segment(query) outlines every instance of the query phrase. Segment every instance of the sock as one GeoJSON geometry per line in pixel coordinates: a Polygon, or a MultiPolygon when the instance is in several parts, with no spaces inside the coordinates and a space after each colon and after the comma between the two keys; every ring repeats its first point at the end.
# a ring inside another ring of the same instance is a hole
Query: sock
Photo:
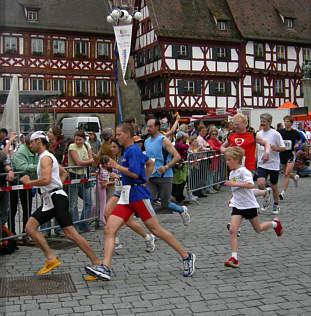
{"type": "Polygon", "coordinates": [[[285,193],[284,189],[283,191],[282,189],[281,194],[284,195],[285,193]]]}
{"type": "Polygon", "coordinates": [[[148,233],[145,238],[146,241],[147,239],[147,241],[151,239],[151,237],[148,233]]]}
{"type": "Polygon", "coordinates": [[[237,260],[237,252],[232,252],[232,257],[237,260]]]}
{"type": "Polygon", "coordinates": [[[272,220],[273,228],[276,228],[277,224],[277,222],[273,221],[272,220]]]}

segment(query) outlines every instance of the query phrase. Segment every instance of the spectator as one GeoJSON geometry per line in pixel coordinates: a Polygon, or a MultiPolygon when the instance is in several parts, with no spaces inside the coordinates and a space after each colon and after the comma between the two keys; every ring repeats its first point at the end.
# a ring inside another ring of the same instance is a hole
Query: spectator
{"type": "Polygon", "coordinates": [[[295,166],[294,168],[297,172],[297,174],[301,177],[305,177],[311,174],[311,169],[310,164],[311,156],[308,145],[305,143],[301,145],[301,150],[299,150],[296,154],[295,166]]]}
{"type": "MultiPolygon", "coordinates": [[[[21,145],[17,152],[14,153],[11,160],[12,168],[14,172],[22,172],[21,176],[28,175],[32,179],[36,179],[36,173],[38,161],[38,155],[30,151],[30,138],[31,134],[28,134],[25,140],[25,144],[21,145]]],[[[20,199],[22,207],[23,215],[23,232],[25,232],[25,227],[28,220],[31,214],[32,206],[32,189],[23,189],[21,190],[12,190],[10,193],[10,205],[11,211],[9,221],[9,226],[12,233],[16,235],[15,224],[15,218],[17,211],[18,198],[20,199]]],[[[20,184],[17,176],[16,175],[11,185],[20,184]]],[[[25,245],[29,245],[29,239],[25,237],[21,240],[25,245]]]]}
{"type": "Polygon", "coordinates": [[[88,141],[91,147],[92,151],[94,155],[98,155],[96,154],[98,153],[101,146],[101,144],[99,140],[98,141],[96,134],[94,132],[90,132],[88,133],[89,139],[88,141]]]}
{"type": "Polygon", "coordinates": [[[277,130],[279,133],[281,129],[282,131],[284,128],[284,127],[282,123],[278,123],[277,126],[277,130]]]}
{"type": "Polygon", "coordinates": [[[49,129],[47,133],[48,139],[49,137],[49,142],[52,146],[53,153],[57,160],[59,164],[62,164],[63,162],[65,150],[65,143],[64,138],[61,131],[60,127],[56,125],[52,125],[49,129]]]}
{"type": "Polygon", "coordinates": [[[198,129],[199,134],[197,138],[197,140],[199,147],[203,150],[210,150],[210,146],[209,145],[206,141],[205,139],[207,134],[207,129],[205,125],[204,126],[200,126],[198,129]]]}
{"type": "Polygon", "coordinates": [[[224,142],[228,134],[228,129],[227,131],[228,126],[228,122],[226,121],[222,121],[220,127],[220,129],[218,131],[218,139],[220,142],[224,142]]]}
{"type": "Polygon", "coordinates": [[[188,125],[188,133],[189,137],[192,136],[198,136],[198,133],[195,127],[195,126],[194,122],[190,122],[188,125]]]}
{"type": "MultiPolygon", "coordinates": [[[[69,167],[74,166],[79,166],[82,168],[73,168],[69,169],[70,177],[72,179],[81,179],[88,177],[88,171],[86,167],[92,165],[94,161],[92,152],[90,144],[86,143],[86,137],[83,131],[76,131],[74,138],[74,142],[69,147],[69,162],[69,167]]],[[[89,182],[84,183],[74,184],[69,186],[70,206],[70,211],[72,218],[73,222],[78,221],[78,197],[84,200],[84,204],[80,219],[80,220],[84,220],[89,218],[91,207],[91,195],[89,182]]],[[[89,224],[86,222],[78,224],[74,224],[77,230],[78,226],[81,231],[89,231],[89,224]]]]}
{"type": "Polygon", "coordinates": [[[96,157],[96,160],[99,161],[102,156],[106,155],[110,157],[113,158],[113,156],[111,150],[111,142],[114,136],[113,130],[110,128],[104,128],[102,132],[101,139],[102,137],[102,144],[96,157]]]}

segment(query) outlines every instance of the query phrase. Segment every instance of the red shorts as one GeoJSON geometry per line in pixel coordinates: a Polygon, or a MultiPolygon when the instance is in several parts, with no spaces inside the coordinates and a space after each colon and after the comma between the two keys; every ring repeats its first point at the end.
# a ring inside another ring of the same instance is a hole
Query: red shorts
{"type": "Polygon", "coordinates": [[[139,201],[124,205],[122,204],[117,204],[115,208],[113,210],[111,214],[117,216],[121,218],[126,222],[127,222],[132,214],[135,213],[140,217],[143,222],[151,218],[156,215],[154,210],[149,199],[145,199],[139,201]]]}

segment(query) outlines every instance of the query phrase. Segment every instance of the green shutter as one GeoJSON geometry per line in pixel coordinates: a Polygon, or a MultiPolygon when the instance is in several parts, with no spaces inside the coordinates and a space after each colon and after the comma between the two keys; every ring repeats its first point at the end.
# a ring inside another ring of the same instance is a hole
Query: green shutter
{"type": "Polygon", "coordinates": [[[215,95],[215,82],[213,81],[209,81],[209,95],[215,95]]]}
{"type": "Polygon", "coordinates": [[[231,61],[231,48],[227,48],[225,49],[226,53],[226,59],[227,61],[231,61]]]}
{"type": "Polygon", "coordinates": [[[227,96],[230,96],[231,94],[231,81],[226,81],[225,84],[225,91],[227,96]]]}
{"type": "Polygon", "coordinates": [[[187,45],[187,58],[192,59],[192,45],[187,45]]]}
{"type": "Polygon", "coordinates": [[[184,93],[185,83],[186,82],[182,80],[178,80],[178,93],[179,95],[183,95],[184,93]]]}
{"type": "Polygon", "coordinates": [[[178,49],[179,45],[173,44],[172,45],[172,57],[174,58],[178,58],[178,49]]]}
{"type": "Polygon", "coordinates": [[[201,95],[202,93],[202,89],[201,85],[202,81],[201,80],[197,80],[196,82],[195,80],[195,94],[197,95],[201,95]]]}
{"type": "Polygon", "coordinates": [[[212,50],[212,59],[214,60],[218,60],[217,53],[217,47],[213,47],[212,50]]]}

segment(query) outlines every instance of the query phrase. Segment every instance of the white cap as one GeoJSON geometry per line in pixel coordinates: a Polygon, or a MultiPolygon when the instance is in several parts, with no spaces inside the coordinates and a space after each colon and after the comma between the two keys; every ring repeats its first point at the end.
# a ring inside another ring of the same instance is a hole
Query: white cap
{"type": "Polygon", "coordinates": [[[40,138],[45,139],[48,141],[50,140],[48,138],[44,131],[37,131],[33,133],[32,134],[30,138],[30,141],[36,139],[40,138]]]}

